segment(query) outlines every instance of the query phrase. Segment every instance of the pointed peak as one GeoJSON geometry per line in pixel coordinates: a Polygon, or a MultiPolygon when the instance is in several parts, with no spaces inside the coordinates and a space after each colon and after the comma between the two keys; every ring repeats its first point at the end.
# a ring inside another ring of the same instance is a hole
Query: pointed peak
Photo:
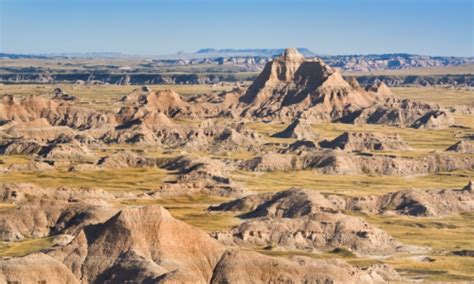
{"type": "Polygon", "coordinates": [[[285,61],[304,60],[304,56],[295,48],[286,48],[284,52],[282,54],[280,58],[285,61]]]}

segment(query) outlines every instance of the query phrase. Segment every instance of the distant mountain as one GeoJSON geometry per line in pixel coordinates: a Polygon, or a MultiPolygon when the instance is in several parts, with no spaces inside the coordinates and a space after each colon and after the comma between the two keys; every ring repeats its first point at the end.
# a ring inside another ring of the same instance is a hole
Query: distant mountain
{"type": "Polygon", "coordinates": [[[45,56],[52,57],[60,57],[79,58],[123,58],[134,57],[131,55],[125,54],[117,52],[73,52],[69,53],[52,53],[44,54],[45,56]]]}
{"type": "Polygon", "coordinates": [[[456,66],[474,64],[474,57],[460,57],[438,56],[430,56],[401,53],[395,53],[393,54],[379,54],[357,55],[340,55],[322,56],[321,58],[327,63],[333,67],[339,68],[345,71],[361,71],[365,72],[369,71],[386,70],[395,70],[425,67],[439,67],[456,66]]]}
{"type": "MultiPolygon", "coordinates": [[[[219,55],[219,54],[227,56],[232,55],[238,55],[243,56],[241,55],[256,56],[267,56],[271,57],[282,54],[285,48],[269,49],[222,49],[204,48],[206,49],[201,49],[196,52],[198,54],[206,54],[219,55]]],[[[309,57],[316,56],[314,52],[306,48],[297,48],[298,51],[305,56],[309,57]]]]}
{"type": "Polygon", "coordinates": [[[81,53],[78,52],[74,53],[55,53],[33,54],[24,54],[4,53],[0,53],[0,58],[13,59],[37,59],[60,58],[128,58],[133,56],[121,53],[111,52],[91,52],[81,53]]]}
{"type": "Polygon", "coordinates": [[[49,57],[41,55],[21,54],[1,53],[0,53],[0,59],[45,59],[49,58],[49,57]]]}

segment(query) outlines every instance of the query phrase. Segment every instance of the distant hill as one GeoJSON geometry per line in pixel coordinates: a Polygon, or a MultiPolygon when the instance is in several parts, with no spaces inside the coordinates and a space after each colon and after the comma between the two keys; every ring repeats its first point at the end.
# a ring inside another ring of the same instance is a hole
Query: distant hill
{"type": "Polygon", "coordinates": [[[41,55],[21,54],[1,53],[0,53],[0,59],[45,59],[49,58],[49,57],[41,55]]]}
{"type": "MultiPolygon", "coordinates": [[[[217,55],[221,54],[227,56],[231,55],[235,55],[262,56],[267,56],[271,57],[282,54],[285,48],[269,49],[222,49],[204,48],[206,49],[201,49],[196,52],[198,54],[208,54],[217,55]]],[[[299,52],[305,56],[309,57],[316,56],[314,52],[306,48],[297,48],[299,52]]]]}
{"type": "Polygon", "coordinates": [[[24,54],[4,53],[0,53],[0,59],[39,59],[62,58],[128,58],[133,56],[125,54],[113,52],[87,52],[85,53],[56,53],[34,54],[24,54]]]}

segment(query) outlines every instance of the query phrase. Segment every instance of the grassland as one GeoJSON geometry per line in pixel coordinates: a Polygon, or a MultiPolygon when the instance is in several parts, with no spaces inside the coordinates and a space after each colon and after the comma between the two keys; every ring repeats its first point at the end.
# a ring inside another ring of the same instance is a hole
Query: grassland
{"type": "Polygon", "coordinates": [[[418,87],[397,87],[391,89],[393,93],[400,97],[405,98],[439,104],[443,106],[470,105],[474,105],[474,91],[472,90],[449,88],[438,87],[434,88],[418,87]]]}
{"type": "Polygon", "coordinates": [[[297,187],[315,190],[323,193],[334,194],[349,196],[361,196],[369,194],[373,194],[378,195],[394,191],[409,189],[461,188],[465,185],[470,175],[474,177],[474,172],[454,172],[406,177],[388,176],[375,176],[359,175],[353,176],[325,175],[312,171],[307,171],[251,173],[239,171],[233,174],[233,179],[245,185],[248,189],[258,192],[272,192],[284,190],[293,187],[297,187]]]}
{"type": "Polygon", "coordinates": [[[24,182],[33,183],[43,187],[50,187],[52,188],[61,186],[78,188],[82,187],[99,188],[109,191],[121,192],[138,191],[148,191],[157,188],[166,177],[167,172],[159,168],[122,168],[120,169],[114,169],[76,172],[72,172],[60,170],[55,170],[43,172],[27,172],[1,173],[0,178],[2,183],[20,183],[24,182]]]}

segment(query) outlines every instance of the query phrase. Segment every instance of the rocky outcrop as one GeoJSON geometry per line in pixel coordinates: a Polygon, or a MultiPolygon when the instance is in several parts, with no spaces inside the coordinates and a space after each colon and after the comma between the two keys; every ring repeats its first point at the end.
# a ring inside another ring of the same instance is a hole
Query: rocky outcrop
{"type": "Polygon", "coordinates": [[[58,247],[54,247],[43,253],[37,253],[26,256],[0,260],[0,279],[11,282],[22,281],[28,282],[40,280],[55,283],[81,283],[127,282],[131,281],[146,282],[198,283],[247,282],[271,282],[277,274],[279,281],[286,280],[316,281],[350,283],[376,283],[399,279],[398,274],[391,267],[376,265],[364,271],[339,260],[316,260],[304,257],[295,257],[288,259],[265,256],[254,252],[235,250],[227,250],[208,234],[175,219],[163,207],[155,206],[132,207],[121,210],[103,222],[85,227],[71,240],[58,247]]]}
{"type": "Polygon", "coordinates": [[[373,96],[368,93],[355,89],[346,82],[340,74],[319,59],[307,60],[295,49],[287,49],[281,56],[268,63],[262,72],[248,89],[239,101],[246,105],[242,114],[246,116],[267,117],[277,118],[286,121],[311,108],[313,109],[317,120],[330,121],[342,116],[346,112],[357,109],[370,106],[375,100],[373,96]]]}
{"type": "Polygon", "coordinates": [[[32,118],[31,114],[21,105],[19,103],[12,95],[5,95],[1,97],[0,104],[0,121],[11,121],[9,120],[18,121],[27,121],[32,118]]]}
{"type": "Polygon", "coordinates": [[[158,197],[169,196],[184,195],[199,194],[225,196],[234,197],[243,195],[247,192],[245,188],[231,180],[228,175],[227,167],[223,162],[207,158],[190,159],[183,157],[171,160],[161,166],[168,170],[176,171],[176,178],[172,180],[166,180],[164,183],[153,195],[158,197]]]}
{"type": "Polygon", "coordinates": [[[20,257],[0,260],[0,282],[5,283],[58,283],[77,284],[81,283],[77,277],[63,264],[55,259],[47,255],[40,253],[20,257]]]}
{"type": "Polygon", "coordinates": [[[254,252],[236,251],[227,251],[217,264],[211,283],[271,283],[275,281],[285,283],[295,282],[298,283],[327,283],[331,282],[338,283],[376,283],[400,279],[398,275],[393,269],[387,268],[374,267],[370,274],[364,271],[355,269],[351,266],[339,260],[317,260],[306,257],[294,257],[290,259],[277,259],[259,254],[254,252]],[[389,273],[384,273],[384,271],[389,271],[389,273]]]}
{"type": "Polygon", "coordinates": [[[9,140],[4,144],[2,146],[0,141],[0,153],[4,155],[32,155],[45,160],[50,161],[53,163],[60,162],[68,164],[70,163],[84,161],[93,161],[95,158],[92,151],[87,146],[72,138],[65,136],[58,136],[58,138],[54,140],[45,142],[37,142],[36,140],[16,139],[9,140]]]}
{"type": "Polygon", "coordinates": [[[442,87],[470,87],[474,86],[474,75],[470,74],[448,74],[444,75],[364,75],[356,77],[358,82],[363,85],[370,85],[374,83],[382,81],[391,87],[419,86],[426,87],[431,87],[435,86],[442,87]]]}
{"type": "Polygon", "coordinates": [[[70,188],[66,187],[52,188],[44,188],[33,184],[25,183],[9,183],[0,185],[0,201],[6,203],[20,204],[24,202],[29,201],[32,199],[48,199],[68,201],[78,201],[78,200],[92,204],[101,204],[104,202],[114,199],[114,195],[99,189],[91,188],[70,188]]]}
{"type": "Polygon", "coordinates": [[[0,239],[4,241],[19,241],[32,238],[40,238],[65,232],[72,233],[87,225],[103,221],[110,217],[116,210],[112,208],[105,206],[105,204],[95,205],[82,202],[43,198],[39,198],[20,204],[15,207],[4,210],[0,212],[0,239]]]}
{"type": "Polygon", "coordinates": [[[474,143],[468,140],[462,140],[460,141],[459,141],[447,148],[446,151],[454,152],[464,154],[474,154],[474,143]]]}
{"type": "Polygon", "coordinates": [[[217,239],[226,244],[231,244],[257,246],[273,246],[282,247],[288,249],[311,250],[330,250],[335,248],[342,247],[359,254],[368,255],[384,255],[394,253],[401,245],[385,232],[369,224],[360,218],[338,213],[317,212],[303,217],[293,218],[261,218],[247,221],[233,228],[230,234],[222,233],[215,234],[217,239]]]}
{"type": "Polygon", "coordinates": [[[213,234],[217,239],[226,244],[231,245],[276,246],[290,249],[311,250],[327,250],[339,247],[344,247],[360,254],[372,254],[381,255],[393,253],[401,246],[385,232],[369,224],[360,218],[350,216],[340,213],[340,210],[345,208],[345,200],[335,196],[326,197],[315,191],[296,189],[279,192],[270,197],[266,194],[260,197],[245,197],[239,202],[235,201],[210,208],[212,210],[234,210],[238,208],[248,209],[256,206],[248,206],[249,201],[262,201],[256,208],[241,215],[247,221],[235,227],[229,232],[224,232],[213,234]]]}
{"type": "Polygon", "coordinates": [[[120,124],[100,135],[101,140],[108,144],[116,143],[121,144],[135,144],[149,146],[159,146],[163,145],[172,147],[175,146],[181,146],[185,143],[188,130],[176,124],[168,117],[163,113],[156,110],[149,110],[133,108],[129,114],[130,109],[126,110],[123,107],[118,114],[120,124]]]}
{"type": "Polygon", "coordinates": [[[432,111],[425,114],[414,122],[411,127],[418,128],[433,129],[442,128],[446,128],[454,124],[454,119],[450,113],[446,111],[432,111]]]}
{"type": "Polygon", "coordinates": [[[320,145],[325,148],[338,149],[349,151],[371,151],[375,150],[392,151],[406,151],[411,149],[401,137],[397,134],[388,135],[384,135],[373,133],[369,133],[345,132],[331,141],[326,141],[320,142],[320,145]]]}
{"type": "Polygon", "coordinates": [[[192,282],[207,283],[211,280],[214,268],[222,254],[225,250],[205,233],[198,230],[180,221],[175,220],[166,210],[159,206],[148,206],[123,209],[107,221],[99,225],[86,227],[72,242],[61,249],[53,252],[50,255],[62,262],[79,278],[88,283],[108,282],[139,281],[192,282]]]}
{"type": "Polygon", "coordinates": [[[233,151],[255,151],[263,144],[264,140],[261,135],[247,128],[243,122],[234,122],[222,124],[217,124],[210,120],[206,120],[201,123],[197,129],[193,129],[188,132],[186,139],[186,147],[191,150],[207,150],[216,153],[225,153],[233,151]]]}
{"type": "Polygon", "coordinates": [[[196,107],[184,101],[179,94],[169,89],[165,90],[153,91],[150,92],[136,91],[122,98],[121,101],[127,105],[121,109],[119,113],[122,117],[127,114],[132,114],[137,118],[137,112],[144,112],[142,113],[155,112],[162,113],[170,117],[195,117],[196,107]]]}
{"type": "Polygon", "coordinates": [[[241,216],[245,218],[272,217],[295,218],[311,214],[317,212],[329,212],[334,213],[344,208],[344,200],[333,196],[329,197],[329,199],[316,191],[304,190],[296,188],[291,189],[276,193],[269,199],[262,203],[253,210],[241,216]]]}
{"type": "Polygon", "coordinates": [[[461,190],[416,190],[400,191],[379,196],[371,196],[354,198],[347,202],[347,209],[372,213],[385,213],[383,214],[393,213],[402,215],[421,216],[439,216],[457,213],[474,211],[474,195],[472,181],[466,187],[461,190]]]}
{"type": "Polygon", "coordinates": [[[431,154],[423,157],[415,158],[408,158],[390,155],[377,155],[369,153],[352,153],[339,151],[311,149],[310,151],[298,152],[287,154],[282,154],[268,153],[239,163],[238,167],[242,169],[253,171],[286,171],[312,169],[324,174],[352,175],[365,174],[387,175],[404,176],[416,174],[423,174],[464,169],[469,170],[474,168],[474,159],[471,157],[462,157],[444,154],[431,154]]]}
{"type": "Polygon", "coordinates": [[[158,165],[158,163],[155,159],[143,157],[143,156],[128,150],[124,150],[122,151],[118,151],[109,155],[105,156],[101,158],[97,161],[97,166],[104,168],[126,168],[133,167],[131,168],[146,167],[153,167],[158,165]]]}
{"type": "Polygon", "coordinates": [[[0,189],[1,202],[8,203],[15,205],[0,211],[0,239],[4,241],[18,241],[33,238],[40,238],[64,233],[73,234],[86,225],[102,222],[109,218],[117,210],[113,206],[109,206],[109,201],[115,200],[115,197],[111,194],[98,189],[91,189],[83,188],[79,189],[71,188],[44,188],[30,184],[3,184],[0,189]]]}
{"type": "Polygon", "coordinates": [[[110,112],[102,112],[83,107],[78,106],[64,102],[58,102],[39,96],[33,96],[33,95],[21,100],[20,105],[34,118],[46,118],[50,124],[54,126],[67,126],[71,128],[83,130],[102,126],[106,124],[115,123],[115,115],[110,112]]]}
{"type": "Polygon", "coordinates": [[[17,121],[13,120],[0,127],[0,131],[8,135],[8,139],[4,140],[29,140],[34,141],[40,143],[44,143],[48,141],[54,140],[62,136],[73,137],[75,133],[73,130],[67,127],[59,126],[54,127],[50,125],[48,121],[44,118],[39,118],[28,121],[17,121]]]}
{"type": "Polygon", "coordinates": [[[274,120],[289,121],[297,117],[306,119],[311,122],[332,122],[385,124],[421,128],[431,128],[446,127],[452,125],[453,121],[449,114],[436,105],[424,104],[398,98],[392,94],[385,84],[379,83],[370,86],[365,90],[352,81],[348,82],[335,70],[327,65],[319,59],[306,59],[295,49],[287,49],[281,56],[268,63],[260,74],[240,99],[243,110],[241,115],[245,117],[257,117],[267,120],[274,120]]]}
{"type": "Polygon", "coordinates": [[[286,128],[280,132],[273,134],[272,137],[283,138],[293,138],[301,140],[313,141],[317,140],[319,135],[312,129],[309,123],[304,120],[297,118],[290,123],[287,128],[286,128]]]}

